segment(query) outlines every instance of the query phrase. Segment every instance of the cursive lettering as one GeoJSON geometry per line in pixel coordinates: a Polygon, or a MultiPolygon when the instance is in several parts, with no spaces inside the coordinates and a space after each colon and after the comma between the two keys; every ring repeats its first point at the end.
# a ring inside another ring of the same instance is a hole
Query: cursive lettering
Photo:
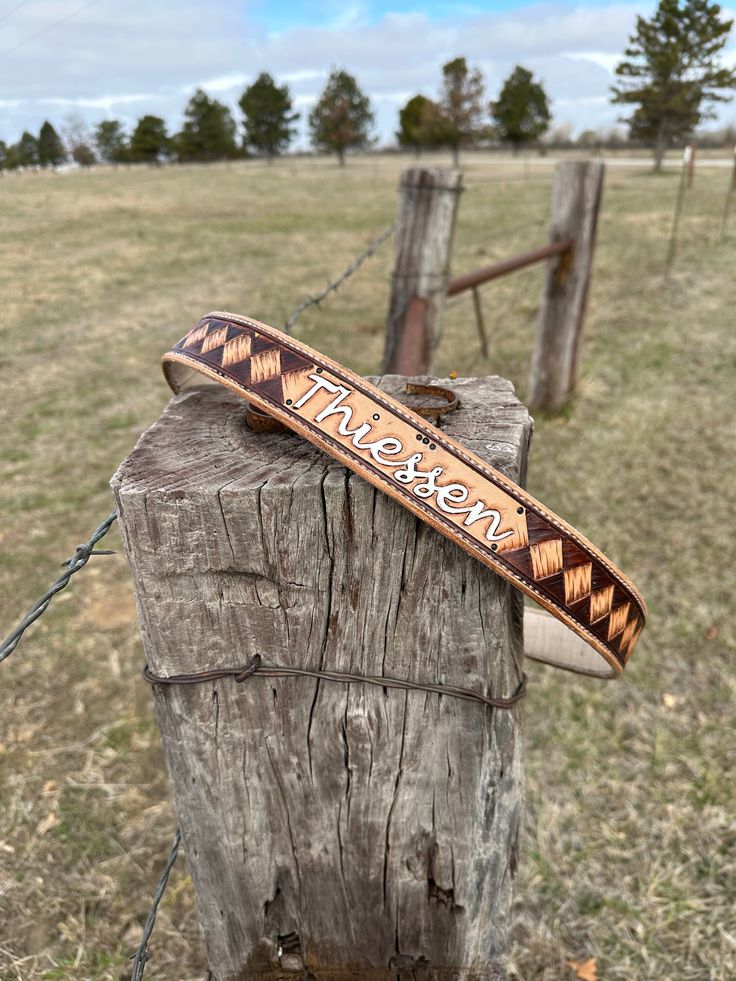
{"type": "Polygon", "coordinates": [[[457,482],[443,484],[439,482],[446,470],[440,465],[426,470],[419,469],[425,458],[423,452],[415,452],[403,459],[386,459],[396,457],[404,451],[403,443],[395,436],[386,436],[371,440],[367,439],[375,427],[366,421],[352,430],[353,407],[344,403],[353,392],[345,386],[333,383],[320,374],[309,374],[313,386],[293,404],[295,409],[304,407],[320,391],[336,396],[313,416],[314,422],[321,423],[332,416],[341,416],[336,432],[350,440],[355,448],[367,452],[376,463],[394,470],[393,476],[396,481],[411,487],[412,494],[423,501],[434,497],[436,507],[445,514],[466,515],[462,525],[469,527],[481,520],[490,519],[484,537],[490,542],[499,542],[513,535],[513,530],[499,531],[502,518],[499,510],[488,508],[481,499],[467,505],[469,490],[465,485],[457,482]]]}

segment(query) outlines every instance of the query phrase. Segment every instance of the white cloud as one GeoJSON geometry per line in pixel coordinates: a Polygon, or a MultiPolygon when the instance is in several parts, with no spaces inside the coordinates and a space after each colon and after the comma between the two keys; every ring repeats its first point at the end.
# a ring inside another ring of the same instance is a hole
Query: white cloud
{"type": "Polygon", "coordinates": [[[577,107],[588,106],[599,107],[608,105],[608,99],[604,96],[588,96],[575,99],[568,98],[558,99],[556,104],[560,107],[568,107],[572,106],[577,107]]]}
{"type": "Polygon", "coordinates": [[[589,52],[565,52],[565,56],[576,60],[585,61],[598,65],[611,74],[613,74],[615,68],[621,59],[621,52],[616,53],[597,51],[589,52]]]}
{"type": "Polygon", "coordinates": [[[322,78],[325,73],[312,69],[295,71],[280,74],[279,79],[280,82],[294,83],[322,78]]]}
{"type": "Polygon", "coordinates": [[[150,94],[138,94],[111,96],[103,96],[92,98],[80,98],[46,97],[35,100],[35,104],[54,106],[75,109],[102,109],[109,111],[120,105],[129,105],[150,101],[156,95],[150,94]]]}
{"type": "MultiPolygon", "coordinates": [[[[268,34],[237,0],[208,0],[207,5],[189,0],[130,0],[118,6],[104,0],[1,59],[0,139],[16,139],[23,128],[37,129],[45,117],[60,119],[52,110],[79,111],[91,124],[113,113],[130,126],[146,111],[162,115],[172,128],[180,126],[183,104],[199,84],[235,108],[240,91],[263,69],[289,84],[304,115],[320,91],[332,65],[351,70],[374,101],[378,131],[384,141],[392,138],[398,106],[417,91],[436,96],[443,62],[462,53],[484,70],[490,98],[516,63],[524,64],[540,77],[551,96],[558,121],[570,121],[578,128],[611,125],[619,113],[608,101],[612,70],[633,28],[639,5],[618,2],[590,7],[545,3],[494,13],[449,6],[446,18],[434,21],[421,12],[386,14],[378,23],[366,20],[360,2],[346,7],[334,0],[327,27],[295,27],[268,34]]],[[[68,11],[62,0],[37,0],[14,13],[2,25],[6,49],[28,38],[68,11]]]]}

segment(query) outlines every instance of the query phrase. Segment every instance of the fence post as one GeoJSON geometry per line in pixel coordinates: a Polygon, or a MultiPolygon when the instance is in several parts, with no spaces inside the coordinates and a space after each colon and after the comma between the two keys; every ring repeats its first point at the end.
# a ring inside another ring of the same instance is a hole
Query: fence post
{"type": "Polygon", "coordinates": [[[722,241],[726,238],[732,202],[734,195],[736,195],[736,145],[733,151],[733,163],[728,187],[725,200],[720,232],[720,240],[722,241]]]}
{"type": "Polygon", "coordinates": [[[687,159],[687,186],[689,190],[693,188],[694,183],[696,163],[697,146],[693,141],[687,145],[688,152],[687,159]]]}
{"type": "Polygon", "coordinates": [[[400,179],[394,266],[382,373],[421,374],[431,370],[434,353],[441,335],[441,320],[448,278],[455,219],[461,185],[461,171],[418,168],[404,170],[400,179]]]}
{"type": "MultiPolygon", "coordinates": [[[[163,747],[214,981],[265,978],[409,978],[505,976],[521,807],[520,714],[436,694],[294,677],[255,678],[153,688],[163,747]]],[[[146,657],[153,672],[169,675],[243,664],[254,654],[292,666],[390,676],[506,693],[515,690],[520,677],[522,603],[517,591],[387,497],[292,434],[252,432],[245,426],[243,402],[227,391],[207,386],[177,397],[119,468],[113,480],[124,543],[134,578],[146,657]]],[[[445,430],[517,481],[524,476],[531,420],[507,381],[488,378],[455,381],[463,407],[445,418],[445,430]]],[[[380,386],[399,397],[405,380],[387,375],[380,386]]]]}
{"type": "Polygon", "coordinates": [[[680,221],[682,214],[685,196],[686,185],[692,154],[692,148],[689,143],[684,149],[681,173],[675,205],[665,264],[665,283],[669,284],[676,254],[680,221]]]}
{"type": "Polygon", "coordinates": [[[473,301],[477,327],[481,345],[481,352],[483,357],[488,357],[488,340],[482,308],[482,302],[479,288],[475,286],[472,290],[473,301]]]}
{"type": "Polygon", "coordinates": [[[572,250],[550,261],[546,272],[529,384],[529,405],[535,408],[559,408],[574,389],[577,379],[578,361],[596,237],[598,213],[602,194],[605,167],[603,163],[595,161],[566,161],[557,164],[552,194],[551,242],[569,239],[574,242],[572,250]]]}

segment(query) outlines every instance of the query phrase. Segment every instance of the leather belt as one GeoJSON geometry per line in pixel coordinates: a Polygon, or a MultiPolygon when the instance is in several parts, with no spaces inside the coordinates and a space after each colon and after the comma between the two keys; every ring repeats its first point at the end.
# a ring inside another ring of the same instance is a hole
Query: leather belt
{"type": "Polygon", "coordinates": [[[360,475],[520,589],[578,635],[582,643],[561,643],[549,631],[537,629],[541,617],[525,619],[533,635],[529,656],[580,673],[607,678],[621,674],[645,623],[646,605],[635,587],[605,556],[573,528],[514,483],[423,418],[348,369],[270,326],[230,313],[217,312],[206,315],[162,358],[165,376],[175,393],[202,379],[191,371],[221,384],[247,399],[256,409],[276,419],[360,475]]]}

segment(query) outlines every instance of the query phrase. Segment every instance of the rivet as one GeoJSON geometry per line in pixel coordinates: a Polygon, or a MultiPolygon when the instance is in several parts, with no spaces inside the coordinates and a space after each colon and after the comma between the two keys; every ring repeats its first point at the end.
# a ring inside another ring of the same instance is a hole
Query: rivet
{"type": "Polygon", "coordinates": [[[495,543],[494,542],[491,546],[492,551],[497,551],[498,545],[495,543]]]}
{"type": "Polygon", "coordinates": [[[321,373],[323,372],[323,368],[321,367],[317,367],[316,370],[317,373],[321,373]]]}
{"type": "Polygon", "coordinates": [[[372,416],[373,420],[377,421],[380,419],[380,415],[376,413],[372,416]]]}
{"type": "Polygon", "coordinates": [[[287,399],[286,402],[287,405],[291,405],[292,404],[292,400],[291,399],[287,399]]]}
{"type": "Polygon", "coordinates": [[[421,434],[417,434],[416,438],[418,441],[422,441],[423,438],[421,434]]]}
{"type": "Polygon", "coordinates": [[[436,449],[436,445],[437,444],[431,443],[429,447],[430,450],[434,450],[436,449]]]}
{"type": "Polygon", "coordinates": [[[517,509],[517,513],[519,514],[523,514],[525,509],[522,507],[518,507],[517,509]]]}
{"type": "Polygon", "coordinates": [[[423,437],[423,443],[428,444],[429,444],[430,441],[428,437],[423,437]]]}

